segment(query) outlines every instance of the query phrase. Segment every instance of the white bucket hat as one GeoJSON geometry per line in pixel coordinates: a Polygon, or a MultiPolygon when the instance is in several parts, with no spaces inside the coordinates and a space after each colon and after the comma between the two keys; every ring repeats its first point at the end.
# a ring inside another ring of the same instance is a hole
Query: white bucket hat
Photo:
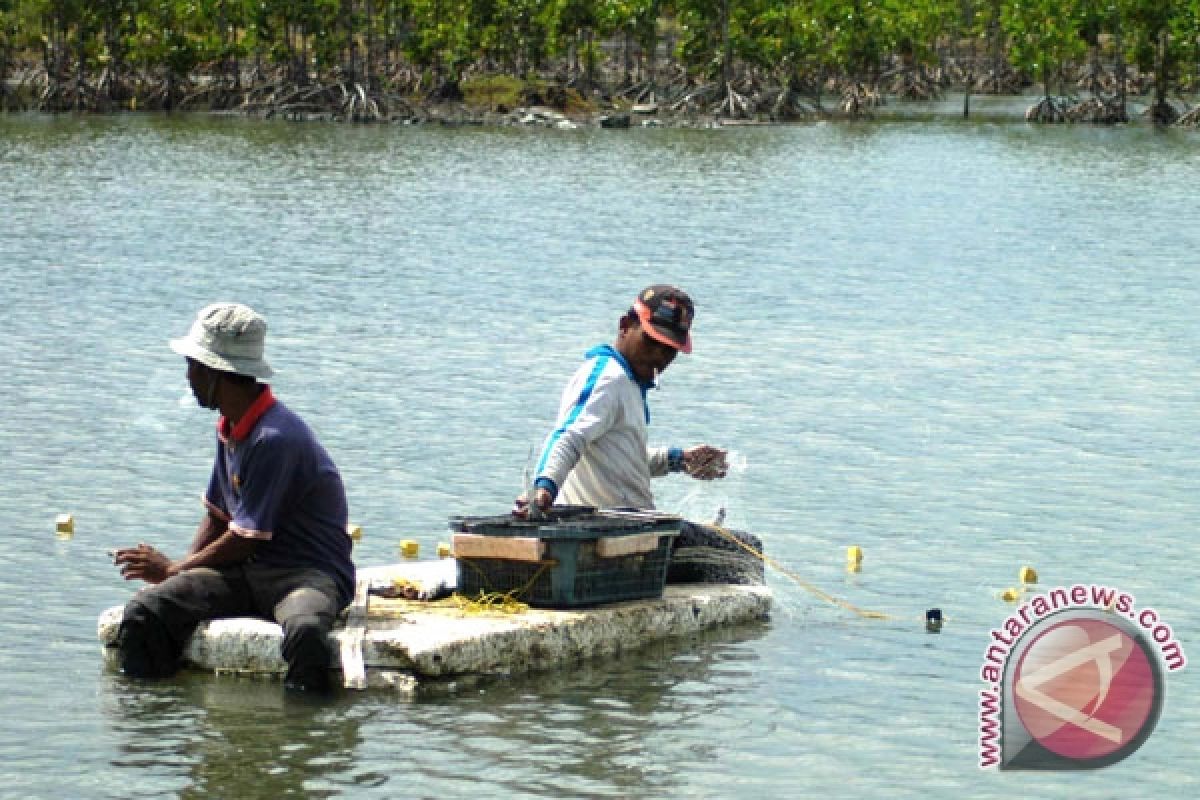
{"type": "Polygon", "coordinates": [[[200,311],[186,337],[170,340],[170,346],[176,353],[195,360],[213,369],[264,379],[273,375],[274,371],[263,357],[266,329],[266,320],[251,308],[237,303],[224,302],[211,304],[200,311]]]}

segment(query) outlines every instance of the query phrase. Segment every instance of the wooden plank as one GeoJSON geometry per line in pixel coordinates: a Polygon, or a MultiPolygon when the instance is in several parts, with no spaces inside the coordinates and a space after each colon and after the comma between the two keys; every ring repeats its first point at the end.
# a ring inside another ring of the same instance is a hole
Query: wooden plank
{"type": "Polygon", "coordinates": [[[493,558],[537,563],[543,559],[546,547],[542,540],[530,537],[508,537],[461,533],[453,533],[452,538],[453,555],[457,558],[493,558]]]}
{"type": "Polygon", "coordinates": [[[598,538],[596,546],[596,555],[600,558],[607,558],[655,551],[658,548],[660,533],[651,532],[624,536],[598,538]]]}
{"type": "Polygon", "coordinates": [[[347,612],[345,625],[340,641],[340,657],[343,674],[343,684],[346,689],[365,689],[367,684],[362,648],[366,630],[368,612],[370,580],[360,577],[357,581],[354,599],[347,612]]]}

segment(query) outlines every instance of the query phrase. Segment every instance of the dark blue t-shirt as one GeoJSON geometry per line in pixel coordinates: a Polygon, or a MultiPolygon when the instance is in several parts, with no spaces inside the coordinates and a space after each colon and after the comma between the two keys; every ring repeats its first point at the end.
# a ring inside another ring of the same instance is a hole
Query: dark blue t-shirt
{"type": "Polygon", "coordinates": [[[267,566],[316,568],[330,575],[335,581],[343,606],[352,599],[354,588],[354,566],[351,558],[352,542],[347,533],[348,510],[343,484],[336,466],[304,421],[275,399],[267,386],[235,427],[223,418],[218,422],[217,455],[205,500],[210,509],[229,522],[230,531],[258,541],[254,562],[267,566]]]}

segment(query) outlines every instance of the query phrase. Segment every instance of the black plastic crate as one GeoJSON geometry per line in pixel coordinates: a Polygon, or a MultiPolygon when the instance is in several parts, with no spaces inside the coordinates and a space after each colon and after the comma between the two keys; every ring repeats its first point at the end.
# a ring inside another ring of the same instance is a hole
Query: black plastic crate
{"type": "Polygon", "coordinates": [[[457,517],[450,522],[453,530],[490,536],[511,536],[537,538],[546,545],[541,562],[491,558],[458,558],[458,593],[471,598],[482,593],[510,593],[517,599],[539,608],[571,608],[662,596],[673,537],[677,536],[683,520],[669,515],[640,513],[594,512],[538,522],[509,517],[457,517]],[[604,557],[598,554],[599,539],[654,533],[658,537],[655,549],[644,552],[604,557]]]}

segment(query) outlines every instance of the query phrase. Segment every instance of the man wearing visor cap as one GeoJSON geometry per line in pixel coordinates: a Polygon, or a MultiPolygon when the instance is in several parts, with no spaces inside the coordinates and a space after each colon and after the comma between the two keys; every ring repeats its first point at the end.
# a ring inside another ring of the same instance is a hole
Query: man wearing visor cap
{"type": "Polygon", "coordinates": [[[200,406],[220,411],[216,436],[217,454],[204,500],[206,511],[187,554],[175,562],[147,543],[116,551],[114,559],[126,579],[150,583],[127,603],[117,637],[120,667],[127,676],[138,678],[166,677],[176,671],[185,645],[200,621],[250,615],[278,622],[283,628],[282,654],[288,665],[285,684],[289,689],[327,691],[333,651],[327,638],[336,616],[352,597],[355,581],[344,488],[337,468],[304,421],[276,399],[266,381],[274,372],[263,357],[266,321],[252,309],[236,303],[216,303],[201,310],[187,336],[170,341],[173,350],[186,358],[188,382],[200,406]]]}
{"type": "MultiPolygon", "coordinates": [[[[638,294],[631,308],[620,318],[615,343],[592,348],[569,382],[562,395],[556,427],[546,439],[536,469],[533,500],[542,510],[556,503],[607,508],[654,509],[651,478],[674,472],[685,472],[695,478],[706,480],[724,477],[726,470],[726,451],[705,444],[687,449],[648,446],[648,428],[650,417],[646,393],[680,352],[691,353],[694,303],[682,289],[667,285],[651,285],[638,294]]],[[[525,508],[526,498],[518,498],[518,509],[525,508]]]]}

